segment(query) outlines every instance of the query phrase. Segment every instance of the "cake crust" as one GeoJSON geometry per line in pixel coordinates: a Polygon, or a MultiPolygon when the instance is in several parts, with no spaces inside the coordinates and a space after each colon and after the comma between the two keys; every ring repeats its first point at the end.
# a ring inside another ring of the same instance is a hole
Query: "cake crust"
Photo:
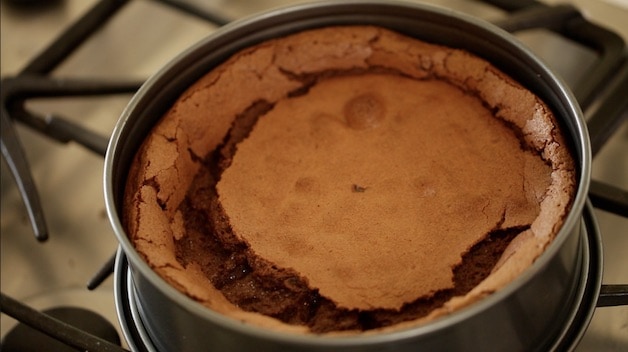
{"type": "Polygon", "coordinates": [[[306,332],[308,328],[240,309],[211,282],[210,274],[197,262],[182,258],[176,244],[189,233],[182,205],[209,155],[219,149],[231,154],[213,183],[231,232],[258,257],[301,276],[307,286],[342,309],[357,311],[379,309],[398,310],[416,299],[430,298],[454,286],[454,270],[468,251],[494,231],[514,229],[520,232],[503,254],[491,274],[467,292],[450,299],[432,311],[395,326],[415,325],[459,309],[507,285],[534,261],[555,236],[569,210],[576,183],[573,160],[555,117],[540,99],[486,61],[460,50],[427,43],[375,26],[342,26],[314,29],[258,44],[237,54],[207,74],[188,89],[158,123],[139,149],[128,177],[123,220],[134,245],[153,269],[177,288],[212,309],[247,322],[283,330],[306,332]],[[236,144],[224,148],[235,123],[249,115],[256,115],[236,144]]]}

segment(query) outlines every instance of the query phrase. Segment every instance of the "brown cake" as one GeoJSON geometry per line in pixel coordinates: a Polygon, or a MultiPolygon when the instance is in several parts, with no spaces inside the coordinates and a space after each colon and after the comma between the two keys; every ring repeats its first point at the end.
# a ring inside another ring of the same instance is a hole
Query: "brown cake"
{"type": "Polygon", "coordinates": [[[489,63],[464,51],[423,42],[380,28],[366,25],[315,29],[268,41],[241,51],[194,83],[175,103],[144,141],[130,172],[126,189],[125,225],[134,244],[152,268],[176,288],[215,311],[243,321],[277,329],[315,333],[377,331],[419,324],[458,310],[507,285],[533,263],[557,233],[569,209],[575,188],[574,164],[559,126],[548,107],[537,97],[489,63]]]}

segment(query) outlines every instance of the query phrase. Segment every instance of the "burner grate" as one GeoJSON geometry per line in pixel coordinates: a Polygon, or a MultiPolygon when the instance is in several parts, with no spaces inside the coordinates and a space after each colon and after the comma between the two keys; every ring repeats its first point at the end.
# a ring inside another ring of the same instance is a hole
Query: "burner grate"
{"type": "MultiPolygon", "coordinates": [[[[114,327],[93,312],[68,308],[58,308],[46,314],[40,313],[4,294],[0,294],[0,301],[3,312],[21,321],[25,327],[30,327],[70,346],[85,351],[119,352],[127,351],[119,346],[119,338],[114,327]],[[76,327],[80,326],[84,329],[89,329],[100,337],[95,336],[76,327]],[[66,322],[71,321],[74,325],[66,322]]],[[[24,348],[24,344],[36,344],[50,351],[55,351],[54,345],[48,344],[50,340],[34,335],[30,331],[22,329],[20,335],[15,337],[14,341],[4,341],[4,349],[16,351],[24,348]],[[18,341],[26,338],[31,341],[18,341]]]]}
{"type": "MultiPolygon", "coordinates": [[[[94,34],[129,2],[128,0],[100,0],[96,5],[58,37],[40,54],[35,57],[16,77],[2,77],[1,107],[2,155],[10,169],[27,209],[35,237],[40,241],[48,239],[48,231],[37,191],[30,172],[28,163],[13,124],[20,123],[50,138],[62,143],[74,142],[99,155],[104,155],[107,148],[108,138],[72,122],[66,117],[54,115],[41,116],[27,109],[26,102],[31,99],[46,97],[67,97],[100,96],[134,93],[143,82],[131,81],[110,81],[82,79],[63,79],[51,77],[50,73],[84,42],[94,34]]],[[[544,28],[586,46],[599,55],[596,64],[573,89],[575,96],[589,118],[587,123],[590,131],[593,156],[598,153],[610,137],[628,119],[628,101],[624,96],[628,88],[628,60],[624,41],[616,34],[585,19],[577,9],[568,5],[550,6],[531,0],[506,1],[500,0],[484,0],[486,2],[509,13],[506,19],[494,23],[511,32],[515,32],[535,28],[544,28]]],[[[592,179],[589,197],[595,207],[624,217],[628,217],[628,192],[615,186],[592,179]]],[[[24,323],[39,326],[50,331],[58,330],[56,325],[41,324],[36,321],[49,321],[44,314],[26,308],[3,294],[1,307],[3,312],[11,315],[11,310],[19,306],[17,314],[24,323]]],[[[155,0],[170,7],[218,25],[229,23],[229,18],[183,1],[173,0],[155,0]]],[[[597,307],[628,305],[628,285],[602,285],[597,307]]],[[[94,289],[113,272],[115,256],[114,255],[88,284],[88,289],[94,289]]],[[[76,335],[73,328],[69,325],[68,332],[55,336],[71,345],[85,336],[76,335]]],[[[115,345],[111,351],[121,349],[115,345]]],[[[88,348],[82,344],[75,347],[88,348]]]]}

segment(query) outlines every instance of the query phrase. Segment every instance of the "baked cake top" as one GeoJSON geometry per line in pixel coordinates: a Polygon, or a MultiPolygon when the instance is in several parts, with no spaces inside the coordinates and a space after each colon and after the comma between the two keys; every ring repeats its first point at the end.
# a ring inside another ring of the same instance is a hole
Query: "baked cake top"
{"type": "Polygon", "coordinates": [[[138,251],[156,271],[177,288],[215,310],[255,323],[296,330],[270,318],[242,311],[227,301],[204,277],[200,266],[180,264],[174,253],[174,241],[184,235],[181,213],[177,210],[199,168],[199,161],[221,144],[236,118],[261,101],[273,107],[259,119],[247,138],[237,145],[237,152],[216,187],[233,231],[261,257],[299,272],[320,294],[349,309],[397,308],[418,297],[426,297],[452,285],[452,267],[460,263],[462,255],[494,229],[524,228],[507,249],[492,274],[465,296],[454,298],[422,320],[428,320],[472,303],[509,283],[535,260],[557,233],[570,207],[575,186],[574,165],[554,115],[540,99],[486,61],[461,50],[425,43],[376,26],[345,26],[314,29],[273,40],[243,50],[204,76],[182,95],[145,140],[130,171],[125,202],[125,225],[138,251]]]}

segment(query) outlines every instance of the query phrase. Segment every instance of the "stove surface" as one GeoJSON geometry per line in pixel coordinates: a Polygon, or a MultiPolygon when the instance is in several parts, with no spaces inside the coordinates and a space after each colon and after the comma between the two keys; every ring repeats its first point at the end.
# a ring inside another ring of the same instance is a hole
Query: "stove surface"
{"type": "MultiPolygon", "coordinates": [[[[1,194],[1,288],[3,292],[39,310],[62,306],[78,306],[92,309],[117,324],[112,277],[94,291],[86,290],[86,283],[117,249],[117,241],[111,229],[105,212],[102,185],[103,157],[75,144],[60,144],[19,124],[15,124],[40,195],[50,234],[48,242],[38,243],[34,238],[22,200],[6,165],[2,163],[1,194]]],[[[57,69],[52,73],[56,77],[144,80],[183,50],[215,30],[216,26],[189,15],[185,15],[157,2],[145,0],[131,2],[57,69]]],[[[16,75],[22,67],[70,24],[92,6],[95,1],[69,0],[51,1],[47,4],[27,7],[10,5],[18,1],[0,1],[1,41],[1,76],[16,75]]],[[[29,108],[42,114],[56,113],[108,137],[131,95],[115,95],[106,97],[88,97],[29,101],[29,108]]],[[[540,31],[519,33],[519,38],[571,84],[577,81],[581,74],[594,59],[594,54],[574,44],[540,31]]],[[[577,351],[628,351],[628,306],[596,309],[592,322],[577,351]]],[[[628,283],[628,256],[624,253],[628,245],[628,219],[595,210],[604,246],[604,283],[628,283]]],[[[595,158],[593,164],[593,178],[628,190],[628,124],[624,123],[595,158]]],[[[573,3],[589,18],[610,28],[628,40],[628,3],[620,1],[574,0],[567,2],[573,3]]],[[[204,1],[191,1],[234,19],[273,7],[296,2],[287,0],[237,1],[218,0],[204,1]]],[[[491,20],[500,18],[503,13],[489,6],[465,0],[431,0],[432,4],[452,8],[491,20]]],[[[0,320],[1,336],[5,335],[17,322],[2,313],[0,320]]]]}

